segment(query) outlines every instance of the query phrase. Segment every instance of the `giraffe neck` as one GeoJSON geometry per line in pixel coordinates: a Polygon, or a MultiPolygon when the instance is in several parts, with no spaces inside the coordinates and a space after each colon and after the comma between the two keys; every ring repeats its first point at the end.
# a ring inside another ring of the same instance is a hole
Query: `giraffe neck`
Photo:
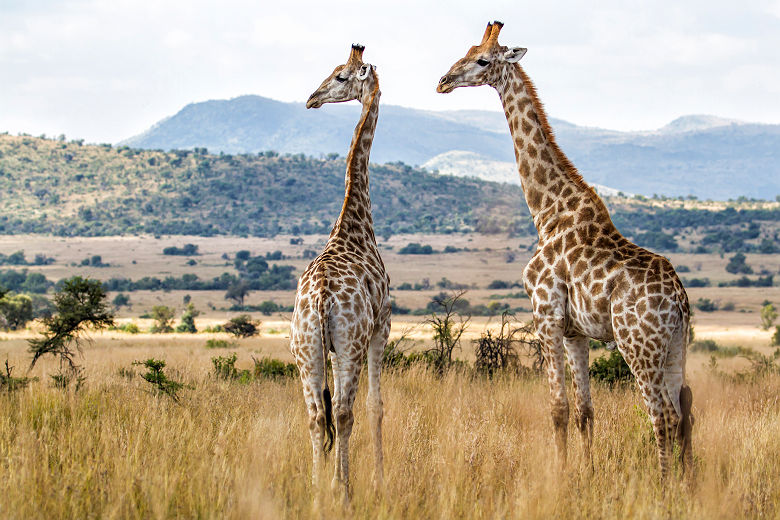
{"type": "MultiPolygon", "coordinates": [[[[592,217],[601,222],[606,222],[611,229],[612,224],[607,210],[600,198],[582,178],[573,165],[557,145],[542,105],[538,98],[533,83],[518,64],[508,66],[506,74],[495,86],[500,96],[513,140],[516,159],[526,200],[541,240],[557,232],[560,223],[565,217],[567,223],[572,222],[572,214],[588,207],[593,210],[592,217]]],[[[576,217],[573,221],[579,223],[576,217]]]]}
{"type": "Polygon", "coordinates": [[[376,244],[373,226],[369,193],[369,175],[368,168],[370,152],[378,117],[380,93],[378,81],[375,74],[373,88],[367,89],[361,100],[363,106],[360,118],[355,130],[347,158],[345,197],[341,212],[330,236],[334,237],[338,236],[350,240],[354,240],[361,244],[371,243],[376,244]]]}

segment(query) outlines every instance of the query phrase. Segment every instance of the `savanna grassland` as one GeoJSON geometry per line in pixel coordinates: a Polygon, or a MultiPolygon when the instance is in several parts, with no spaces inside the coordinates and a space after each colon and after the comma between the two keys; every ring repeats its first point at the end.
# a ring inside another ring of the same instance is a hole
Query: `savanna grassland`
{"type": "MultiPolygon", "coordinates": [[[[218,379],[211,359],[236,352],[238,369],[252,369],[252,359],[270,357],[288,361],[288,313],[250,314],[263,321],[258,337],[236,340],[223,333],[149,334],[151,320],[138,317],[159,303],[182,309],[185,294],[202,313],[195,321],[200,331],[235,315],[221,291],[129,291],[131,306],[118,310],[119,323],[136,323],[143,332],[131,335],[120,331],[94,333],[77,360],[86,378],[80,389],[57,389],[51,382],[59,364],[47,357],[29,372],[28,340],[41,330],[37,321],[20,331],[0,334],[0,363],[7,358],[15,376],[37,377],[26,388],[0,392],[0,459],[4,476],[0,483],[0,513],[9,518],[340,518],[547,518],[554,516],[585,518],[702,518],[777,517],[780,513],[780,374],[752,375],[753,366],[747,358],[690,352],[688,374],[694,394],[696,477],[690,486],[674,477],[665,488],[659,482],[651,428],[635,387],[594,384],[595,423],[594,474],[584,464],[576,428],[570,426],[570,466],[561,474],[555,469],[546,380],[539,375],[502,375],[490,380],[468,368],[438,376],[421,366],[383,373],[385,486],[379,491],[370,486],[373,462],[364,403],[365,379],[355,405],[356,421],[351,445],[352,501],[347,508],[326,489],[318,493],[310,484],[311,450],[300,382],[295,378],[218,379]],[[186,385],[177,401],[153,392],[135,362],[152,358],[166,360],[165,374],[186,385]],[[232,342],[227,349],[206,349],[209,338],[232,342]]],[[[55,259],[52,264],[23,266],[54,281],[75,274],[106,280],[114,277],[179,276],[189,273],[207,279],[231,270],[234,253],[243,249],[259,255],[279,251],[298,274],[306,263],[302,251],[321,247],[324,235],[304,236],[301,244],[291,244],[288,235],[274,239],[225,237],[116,237],[64,238],[25,235],[1,237],[0,249],[5,255],[23,248],[29,259],[40,253],[55,259]],[[200,254],[190,257],[162,255],[164,247],[198,244],[200,254]],[[80,265],[81,260],[100,254],[104,266],[80,265]]],[[[487,289],[493,280],[516,281],[529,255],[530,241],[493,235],[396,235],[381,244],[399,305],[420,308],[442,289],[434,284],[442,277],[469,287],[465,296],[473,303],[507,301],[520,307],[529,305],[519,288],[487,289]],[[441,252],[448,244],[461,250],[427,255],[398,254],[409,243],[427,244],[441,252]],[[416,284],[426,277],[433,286],[425,290],[397,290],[402,283],[416,284]]],[[[728,309],[695,313],[696,337],[772,355],[771,332],[758,329],[762,301],[780,301],[779,287],[711,287],[689,288],[690,300],[709,299],[728,309]]],[[[738,277],[724,270],[729,256],[671,253],[674,264],[690,266],[688,276],[707,277],[715,284],[738,277]]],[[[426,316],[394,315],[393,340],[412,327],[405,349],[422,351],[431,344],[432,331],[421,322],[426,316]]],[[[497,323],[497,317],[474,317],[456,355],[469,363],[474,361],[474,338],[497,323]]],[[[271,300],[290,305],[293,291],[252,291],[246,304],[271,300]]],[[[755,271],[778,272],[777,255],[746,254],[755,271]]],[[[592,360],[604,355],[603,349],[591,351],[592,360]]],[[[529,313],[519,312],[518,321],[528,320],[529,313]]]]}
{"type": "MultiPolygon", "coordinates": [[[[440,378],[419,367],[404,371],[389,371],[383,374],[385,485],[380,491],[370,486],[373,463],[363,399],[366,391],[364,377],[355,407],[356,419],[351,448],[353,498],[346,510],[328,489],[318,493],[310,484],[311,455],[307,420],[297,379],[257,380],[246,384],[216,379],[211,373],[210,352],[197,340],[130,341],[121,335],[101,335],[84,353],[83,363],[87,379],[80,391],[53,389],[47,380],[57,365],[49,360],[31,372],[40,378],[25,389],[0,394],[0,459],[4,477],[0,482],[0,510],[5,518],[342,518],[694,518],[777,517],[780,512],[780,450],[780,375],[766,376],[740,382],[704,368],[690,371],[694,396],[696,477],[689,486],[675,476],[665,487],[659,484],[652,433],[635,388],[594,385],[595,421],[594,473],[588,471],[574,426],[570,432],[570,466],[560,474],[555,468],[545,381],[537,377],[500,376],[492,380],[455,370],[440,378]],[[153,395],[132,361],[150,356],[165,357],[169,376],[188,384],[177,403],[165,395],[153,395]]],[[[13,339],[0,342],[0,353],[23,371],[27,361],[24,342],[13,339]]],[[[236,346],[240,365],[246,365],[263,340],[254,339],[236,346]]]]}

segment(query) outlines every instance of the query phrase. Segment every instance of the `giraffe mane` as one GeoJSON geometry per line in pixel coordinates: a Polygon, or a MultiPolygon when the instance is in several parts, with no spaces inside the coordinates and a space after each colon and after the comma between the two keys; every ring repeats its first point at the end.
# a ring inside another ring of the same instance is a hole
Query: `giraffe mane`
{"type": "Polygon", "coordinates": [[[601,198],[592,187],[583,178],[575,166],[560,148],[556,140],[553,129],[549,123],[542,101],[539,98],[535,86],[530,78],[519,64],[515,64],[528,93],[542,129],[544,135],[553,151],[558,162],[562,167],[565,173],[572,181],[576,185],[584,190],[589,196],[605,213],[607,218],[611,221],[611,217],[601,198]]]}

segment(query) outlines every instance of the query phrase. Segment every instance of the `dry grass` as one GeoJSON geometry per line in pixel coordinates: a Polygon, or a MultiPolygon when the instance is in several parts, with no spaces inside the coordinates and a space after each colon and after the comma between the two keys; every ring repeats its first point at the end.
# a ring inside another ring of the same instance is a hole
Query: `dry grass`
{"type": "MultiPolygon", "coordinates": [[[[257,382],[246,385],[216,381],[210,375],[209,357],[225,353],[203,349],[201,340],[157,342],[149,338],[104,338],[85,352],[86,386],[77,393],[52,389],[47,380],[56,367],[51,361],[35,368],[40,381],[10,395],[0,395],[0,510],[6,518],[277,518],[281,517],[430,518],[546,518],[554,516],[585,518],[691,518],[776,517],[780,515],[780,376],[749,384],[734,384],[704,371],[693,371],[697,480],[691,490],[675,479],[665,490],[659,483],[650,427],[636,392],[595,387],[595,473],[591,476],[583,465],[579,440],[571,427],[569,469],[561,475],[553,467],[552,427],[548,411],[546,382],[534,379],[501,378],[491,381],[455,373],[440,379],[420,370],[383,375],[386,488],[379,494],[369,484],[373,465],[364,404],[365,380],[358,395],[351,458],[354,496],[348,511],[326,490],[319,495],[322,512],[312,510],[314,493],[310,484],[311,449],[299,381],[295,380],[257,382]],[[196,387],[183,392],[180,405],[149,393],[140,377],[120,377],[118,369],[150,356],[166,358],[171,375],[196,387]]],[[[21,368],[27,363],[23,340],[0,341],[0,354],[21,368]]],[[[249,342],[239,345],[239,364],[246,366],[257,344],[249,342]]]]}

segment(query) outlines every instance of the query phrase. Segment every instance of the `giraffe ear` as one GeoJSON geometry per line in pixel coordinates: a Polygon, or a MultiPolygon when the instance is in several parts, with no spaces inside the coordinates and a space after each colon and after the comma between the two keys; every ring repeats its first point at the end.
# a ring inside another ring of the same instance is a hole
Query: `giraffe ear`
{"type": "Polygon", "coordinates": [[[360,81],[364,80],[368,77],[369,73],[373,68],[373,66],[369,64],[363,64],[359,70],[357,74],[357,79],[362,80],[360,81]]]}
{"type": "Polygon", "coordinates": [[[516,63],[527,53],[527,48],[518,47],[514,47],[507,50],[504,54],[504,60],[510,63],[516,63]]]}

